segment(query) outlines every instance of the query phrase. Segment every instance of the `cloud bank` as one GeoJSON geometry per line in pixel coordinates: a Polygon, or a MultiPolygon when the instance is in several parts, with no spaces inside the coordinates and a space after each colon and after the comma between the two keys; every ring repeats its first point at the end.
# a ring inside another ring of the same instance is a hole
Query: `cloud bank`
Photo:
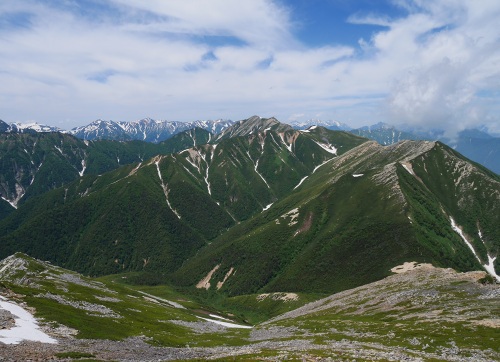
{"type": "Polygon", "coordinates": [[[485,0],[479,2],[443,0],[431,2],[418,0],[392,2],[401,10],[402,16],[391,18],[386,14],[353,15],[345,21],[361,26],[372,25],[374,31],[354,44],[333,43],[316,48],[298,40],[298,17],[286,1],[256,0],[248,1],[216,0],[150,1],[132,0],[82,1],[27,0],[0,2],[0,118],[10,122],[34,120],[67,129],[97,119],[132,120],[148,116],[159,119],[182,120],[225,118],[242,119],[255,114],[278,117],[282,121],[301,118],[337,119],[355,126],[383,121],[457,130],[482,124],[500,133],[500,30],[496,23],[500,16],[500,2],[485,0]]]}

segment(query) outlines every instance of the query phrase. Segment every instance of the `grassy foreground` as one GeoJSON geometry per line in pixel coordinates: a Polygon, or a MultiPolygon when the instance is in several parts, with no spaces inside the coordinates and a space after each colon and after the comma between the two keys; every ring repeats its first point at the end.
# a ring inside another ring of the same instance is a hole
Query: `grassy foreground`
{"type": "MultiPolygon", "coordinates": [[[[13,301],[33,309],[47,332],[58,340],[59,344],[43,347],[38,357],[65,361],[160,360],[301,360],[319,360],[330,357],[336,360],[364,360],[491,361],[500,359],[500,306],[498,302],[500,286],[491,282],[484,272],[458,273],[452,270],[423,265],[407,272],[305,304],[319,295],[276,293],[203,300],[195,295],[190,297],[167,286],[148,286],[130,285],[128,279],[134,280],[134,275],[112,275],[95,280],[19,254],[0,262],[1,294],[13,301]],[[215,319],[242,324],[244,320],[254,322],[253,329],[228,328],[199,318],[215,319]]],[[[9,352],[25,358],[28,344],[5,347],[9,352]]]]}

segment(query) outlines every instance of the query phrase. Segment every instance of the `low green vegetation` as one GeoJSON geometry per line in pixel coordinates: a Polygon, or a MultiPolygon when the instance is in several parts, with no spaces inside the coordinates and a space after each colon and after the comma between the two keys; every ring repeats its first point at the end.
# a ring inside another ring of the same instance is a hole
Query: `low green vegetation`
{"type": "Polygon", "coordinates": [[[18,272],[2,277],[4,288],[12,290],[22,296],[22,300],[36,310],[36,316],[50,323],[52,327],[65,326],[76,331],[76,338],[93,339],[122,340],[129,337],[142,336],[151,344],[160,346],[183,347],[187,345],[209,346],[215,344],[240,345],[249,332],[244,329],[230,329],[221,333],[212,332],[205,324],[212,325],[198,318],[209,314],[211,310],[194,302],[165,286],[155,287],[132,286],[117,282],[117,277],[124,281],[123,276],[110,276],[97,281],[32,259],[22,254],[16,254],[17,258],[21,259],[23,267],[18,272]],[[30,280],[29,285],[23,284],[22,280],[30,280]],[[188,326],[201,324],[201,326],[192,328],[188,326]],[[204,338],[198,338],[200,332],[204,338]]]}
{"type": "Polygon", "coordinates": [[[227,314],[231,314],[253,325],[263,322],[269,319],[290,311],[299,307],[309,302],[319,299],[324,296],[320,294],[290,293],[281,293],[268,293],[247,295],[225,298],[220,298],[216,301],[208,300],[207,302],[213,307],[220,311],[224,311],[227,314]]]}
{"type": "MultiPolygon", "coordinates": [[[[62,326],[69,327],[77,339],[104,339],[111,343],[132,337],[140,338],[155,347],[175,347],[187,351],[197,346],[196,353],[203,353],[203,359],[219,355],[219,360],[254,360],[267,358],[293,360],[334,357],[339,360],[359,358],[366,360],[402,359],[447,360],[449,356],[493,361],[500,356],[498,324],[500,312],[495,294],[497,286],[480,284],[477,274],[460,274],[450,270],[425,267],[321,299],[321,295],[278,293],[239,296],[228,298],[213,293],[188,295],[167,285],[146,286],[130,284],[135,273],[109,276],[93,279],[30,258],[22,254],[16,254],[14,263],[12,258],[2,262],[0,277],[3,294],[9,290],[15,292],[14,301],[22,301],[36,310],[36,316],[55,331],[62,326]],[[226,318],[234,323],[251,322],[253,329],[225,328],[199,318],[226,318]]],[[[73,348],[55,353],[56,358],[78,360],[100,360],[100,349],[89,350],[73,348]]]]}

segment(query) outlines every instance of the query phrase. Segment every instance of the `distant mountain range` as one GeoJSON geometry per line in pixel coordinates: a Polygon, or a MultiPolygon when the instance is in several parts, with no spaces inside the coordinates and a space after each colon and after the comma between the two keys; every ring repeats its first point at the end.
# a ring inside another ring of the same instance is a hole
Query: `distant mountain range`
{"type": "Polygon", "coordinates": [[[85,126],[77,127],[67,131],[54,127],[43,125],[36,123],[23,124],[17,123],[8,124],[0,119],[0,132],[15,133],[50,132],[58,132],[70,134],[83,140],[99,140],[103,139],[124,141],[139,140],[154,143],[158,143],[170,138],[176,134],[188,130],[196,128],[204,129],[213,134],[220,133],[235,122],[226,120],[182,122],[155,120],[148,118],[136,121],[128,122],[120,122],[97,120],[85,126]]]}
{"type": "MultiPolygon", "coordinates": [[[[376,141],[383,145],[388,145],[396,143],[402,140],[438,140],[448,145],[472,160],[483,165],[500,175],[500,138],[478,129],[469,129],[461,131],[454,139],[445,136],[443,130],[425,130],[404,126],[397,127],[384,123],[379,123],[354,129],[344,123],[332,120],[325,121],[314,119],[306,121],[292,121],[289,125],[296,129],[305,129],[314,125],[319,126],[332,130],[338,130],[347,131],[376,141]]],[[[181,122],[157,120],[146,118],[137,121],[127,122],[120,122],[97,120],[85,126],[77,127],[67,131],[54,127],[32,123],[26,124],[16,123],[8,124],[0,120],[0,132],[21,133],[46,132],[58,132],[70,134],[84,140],[98,140],[102,139],[123,141],[132,140],[139,140],[154,143],[158,143],[168,139],[174,135],[187,130],[195,128],[205,129],[215,136],[237,122],[227,120],[181,122]]]]}
{"type": "Polygon", "coordinates": [[[39,124],[35,122],[31,123],[13,123],[9,124],[0,119],[0,132],[3,133],[7,132],[8,133],[27,133],[50,132],[63,132],[63,130],[56,127],[44,125],[39,124]]]}
{"type": "Polygon", "coordinates": [[[138,140],[156,143],[166,140],[174,135],[187,130],[195,128],[205,129],[213,134],[219,133],[233,124],[234,122],[226,120],[182,122],[155,120],[148,118],[137,121],[129,122],[118,122],[98,120],[93,122],[89,125],[72,129],[68,133],[85,140],[107,139],[118,140],[138,140]]]}
{"type": "Polygon", "coordinates": [[[313,119],[305,121],[293,121],[288,123],[296,129],[306,129],[314,125],[323,127],[331,130],[335,130],[348,131],[352,130],[352,127],[344,123],[332,120],[325,121],[317,119],[313,119]]]}
{"type": "Polygon", "coordinates": [[[438,140],[448,145],[457,151],[474,161],[488,168],[498,174],[500,174],[500,137],[496,137],[477,129],[469,129],[459,132],[457,136],[452,139],[445,136],[443,131],[437,130],[424,131],[420,130],[402,127],[407,130],[400,130],[393,126],[383,123],[379,123],[374,125],[351,130],[349,132],[374,140],[383,145],[390,145],[403,140],[438,140]]]}

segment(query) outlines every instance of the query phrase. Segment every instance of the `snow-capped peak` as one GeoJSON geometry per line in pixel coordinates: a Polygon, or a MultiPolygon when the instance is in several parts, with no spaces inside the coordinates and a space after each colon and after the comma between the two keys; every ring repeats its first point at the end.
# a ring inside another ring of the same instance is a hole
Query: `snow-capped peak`
{"type": "Polygon", "coordinates": [[[10,124],[10,132],[18,132],[22,133],[27,131],[42,132],[59,132],[62,130],[58,128],[51,126],[40,124],[36,122],[24,123],[17,122],[10,124]]]}

